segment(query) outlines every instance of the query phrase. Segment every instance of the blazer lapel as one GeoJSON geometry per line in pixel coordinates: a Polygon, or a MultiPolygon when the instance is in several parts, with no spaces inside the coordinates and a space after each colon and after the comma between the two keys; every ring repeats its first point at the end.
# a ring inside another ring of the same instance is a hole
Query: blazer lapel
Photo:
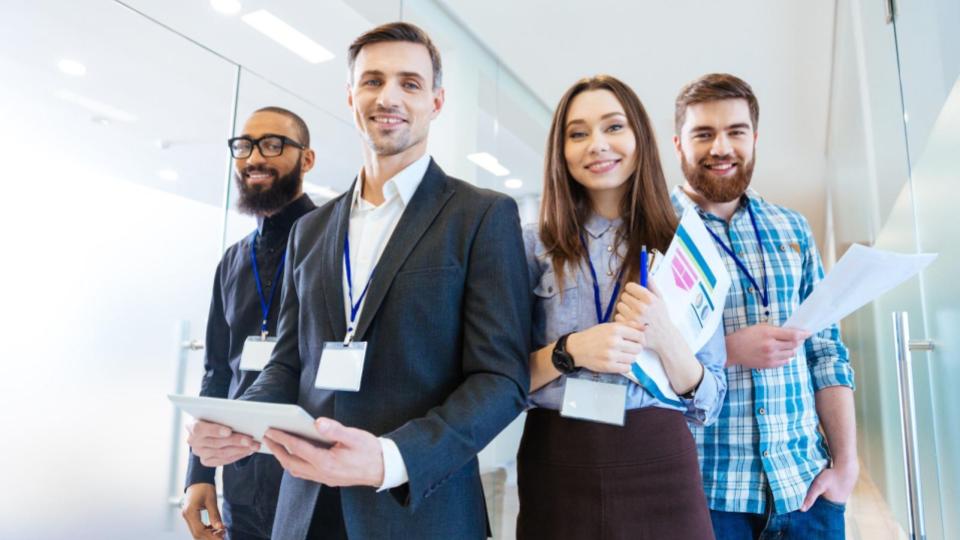
{"type": "Polygon", "coordinates": [[[357,340],[361,340],[377,312],[397,273],[421,238],[454,192],[447,180],[446,175],[432,159],[424,177],[404,211],[374,270],[373,278],[361,311],[355,335],[357,340]]]}
{"type": "Polygon", "coordinates": [[[353,188],[340,198],[335,207],[332,217],[333,234],[326,234],[322,236],[321,252],[323,256],[322,269],[318,277],[323,284],[324,300],[333,333],[332,340],[342,340],[346,334],[346,326],[344,306],[343,275],[343,254],[344,240],[348,230],[350,213],[350,204],[352,200],[352,192],[356,187],[356,179],[353,188]]]}

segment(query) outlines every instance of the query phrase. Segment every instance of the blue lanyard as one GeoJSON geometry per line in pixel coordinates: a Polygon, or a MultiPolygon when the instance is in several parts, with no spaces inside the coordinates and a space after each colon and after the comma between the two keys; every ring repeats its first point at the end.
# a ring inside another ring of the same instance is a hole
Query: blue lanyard
{"type": "Polygon", "coordinates": [[[268,331],[268,321],[270,308],[280,281],[284,266],[286,251],[282,254],[275,278],[271,286],[270,299],[265,298],[262,285],[256,257],[256,248],[255,250],[256,239],[260,237],[258,232],[257,235],[251,242],[251,261],[262,312],[261,329],[261,337],[266,338],[268,331]]]}
{"type": "Polygon", "coordinates": [[[744,263],[722,239],[708,227],[706,229],[727,254],[733,259],[738,267],[744,274],[757,291],[761,294],[762,307],[767,308],[769,304],[768,288],[768,281],[765,274],[765,264],[763,252],[763,247],[754,215],[748,201],[747,209],[755,234],[761,259],[761,267],[763,271],[763,287],[761,288],[744,263]]]}
{"type": "Polygon", "coordinates": [[[368,279],[366,284],[358,299],[354,303],[353,296],[353,288],[351,266],[350,259],[349,236],[349,231],[345,233],[344,248],[344,260],[348,289],[348,294],[350,305],[350,318],[345,343],[349,343],[352,339],[354,328],[354,323],[361,304],[369,288],[372,279],[373,271],[368,279]]]}
{"type": "Polygon", "coordinates": [[[615,286],[610,300],[605,311],[602,310],[600,291],[599,284],[596,271],[589,255],[589,251],[583,234],[581,232],[580,238],[585,251],[587,252],[587,260],[593,281],[593,287],[596,313],[598,322],[600,324],[607,322],[610,318],[621,287],[621,280],[623,273],[623,267],[618,274],[615,286]]]}

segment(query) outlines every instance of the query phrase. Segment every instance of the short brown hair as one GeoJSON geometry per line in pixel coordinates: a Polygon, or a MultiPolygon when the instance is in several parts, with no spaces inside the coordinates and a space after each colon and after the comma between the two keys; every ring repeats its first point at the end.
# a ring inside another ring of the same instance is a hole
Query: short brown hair
{"type": "Polygon", "coordinates": [[[413,24],[402,22],[393,22],[376,27],[366,32],[354,40],[348,49],[349,82],[353,84],[353,75],[356,59],[363,47],[369,44],[387,42],[407,42],[424,45],[427,49],[431,59],[433,71],[433,89],[441,88],[442,70],[440,54],[438,50],[424,30],[413,24]]]}
{"type": "Polygon", "coordinates": [[[703,76],[685,85],[678,94],[675,105],[675,131],[678,136],[685,121],[687,107],[699,103],[730,99],[746,99],[749,108],[753,130],[757,129],[759,117],[759,107],[757,99],[750,85],[743,80],[733,75],[725,73],[712,73],[703,76]]]}
{"type": "Polygon", "coordinates": [[[629,86],[613,76],[603,74],[580,79],[566,91],[555,110],[547,142],[544,185],[540,211],[540,236],[560,281],[567,267],[574,268],[580,261],[589,257],[580,237],[582,229],[593,211],[587,190],[575,180],[570,172],[565,159],[566,127],[568,113],[574,98],[585,92],[603,90],[611,92],[621,104],[636,141],[636,167],[627,180],[628,188],[621,199],[619,208],[622,224],[615,237],[615,244],[625,243],[627,248],[624,266],[624,278],[638,281],[641,246],[646,245],[665,253],[677,228],[677,218],[672,206],[651,121],[639,98],[629,86]]]}

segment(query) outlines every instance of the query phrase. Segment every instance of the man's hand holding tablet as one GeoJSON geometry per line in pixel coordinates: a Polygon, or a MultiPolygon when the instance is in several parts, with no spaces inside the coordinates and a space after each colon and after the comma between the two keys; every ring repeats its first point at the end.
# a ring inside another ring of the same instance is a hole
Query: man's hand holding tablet
{"type": "Polygon", "coordinates": [[[202,420],[198,420],[186,427],[189,433],[187,441],[191,448],[193,453],[198,456],[204,466],[213,467],[233,463],[256,452],[260,449],[260,443],[254,440],[251,436],[233,432],[230,427],[202,420]]]}

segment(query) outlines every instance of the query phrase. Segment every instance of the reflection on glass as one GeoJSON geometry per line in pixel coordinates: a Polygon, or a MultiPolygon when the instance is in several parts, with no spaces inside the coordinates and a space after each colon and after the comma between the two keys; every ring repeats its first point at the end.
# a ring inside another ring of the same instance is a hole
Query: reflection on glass
{"type": "MultiPolygon", "coordinates": [[[[5,151],[3,222],[11,264],[4,264],[4,326],[16,335],[4,350],[4,377],[0,378],[0,405],[7,442],[0,451],[5,468],[0,513],[0,537],[22,539],[71,538],[183,538],[185,534],[168,501],[171,410],[163,395],[173,389],[181,320],[192,326],[193,336],[202,338],[213,269],[220,254],[225,156],[235,67],[114,2],[81,3],[69,2],[19,2],[0,19],[0,68],[5,82],[0,86],[1,146],[5,151]]],[[[191,354],[192,380],[199,380],[200,355],[191,354]]]]}

